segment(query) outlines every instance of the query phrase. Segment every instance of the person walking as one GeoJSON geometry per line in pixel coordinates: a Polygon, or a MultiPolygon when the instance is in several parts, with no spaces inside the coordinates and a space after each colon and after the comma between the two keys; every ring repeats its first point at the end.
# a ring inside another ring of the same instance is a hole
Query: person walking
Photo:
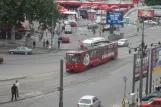
{"type": "Polygon", "coordinates": [[[19,84],[18,80],[16,80],[16,84],[15,84],[17,87],[16,95],[18,99],[19,96],[19,84]]]}
{"type": "Polygon", "coordinates": [[[33,47],[35,50],[36,43],[37,42],[33,41],[33,47]]]}
{"type": "Polygon", "coordinates": [[[13,101],[14,96],[16,101],[17,99],[16,93],[17,91],[17,87],[14,83],[12,87],[11,87],[12,99],[11,100],[13,101]]]}
{"type": "Polygon", "coordinates": [[[49,42],[47,39],[46,44],[46,48],[48,48],[49,42]]]}
{"type": "Polygon", "coordinates": [[[45,38],[43,42],[43,46],[45,49],[45,38]]]}

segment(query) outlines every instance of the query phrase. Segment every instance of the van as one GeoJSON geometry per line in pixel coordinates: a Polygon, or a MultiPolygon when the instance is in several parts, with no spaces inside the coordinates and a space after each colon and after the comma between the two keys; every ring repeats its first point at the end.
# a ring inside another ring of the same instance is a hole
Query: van
{"type": "Polygon", "coordinates": [[[66,25],[65,28],[65,34],[69,34],[72,33],[72,27],[70,25],[66,25]]]}

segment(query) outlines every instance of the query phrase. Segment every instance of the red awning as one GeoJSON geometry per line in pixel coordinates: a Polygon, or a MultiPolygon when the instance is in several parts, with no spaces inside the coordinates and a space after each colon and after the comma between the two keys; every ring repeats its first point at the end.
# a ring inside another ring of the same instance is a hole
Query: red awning
{"type": "Polygon", "coordinates": [[[104,4],[101,5],[102,9],[104,9],[106,10],[110,7],[108,5],[104,4]]]}
{"type": "Polygon", "coordinates": [[[113,9],[114,8],[118,8],[118,6],[117,5],[113,5],[109,7],[113,9]]]}
{"type": "Polygon", "coordinates": [[[99,7],[99,5],[97,4],[93,4],[90,6],[95,7],[99,7]]]}
{"type": "Polygon", "coordinates": [[[59,12],[65,12],[69,10],[67,9],[63,7],[63,8],[60,9],[59,12]]]}

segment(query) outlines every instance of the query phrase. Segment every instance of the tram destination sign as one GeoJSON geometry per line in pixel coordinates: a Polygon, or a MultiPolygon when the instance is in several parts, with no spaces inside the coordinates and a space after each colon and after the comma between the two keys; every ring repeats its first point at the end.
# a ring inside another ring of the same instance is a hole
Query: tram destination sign
{"type": "Polygon", "coordinates": [[[121,24],[123,21],[123,12],[117,11],[111,11],[107,12],[106,20],[106,24],[121,24]]]}

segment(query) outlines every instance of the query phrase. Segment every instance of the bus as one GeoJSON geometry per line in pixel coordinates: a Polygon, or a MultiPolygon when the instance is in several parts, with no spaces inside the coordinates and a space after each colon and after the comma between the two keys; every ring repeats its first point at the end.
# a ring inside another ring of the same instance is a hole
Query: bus
{"type": "Polygon", "coordinates": [[[67,51],[66,54],[66,58],[65,56],[66,62],[66,72],[80,72],[86,70],[88,68],[90,68],[106,62],[112,59],[117,59],[118,55],[118,47],[116,42],[111,43],[107,43],[103,42],[105,43],[102,42],[102,43],[96,46],[90,47],[83,49],[71,51],[67,51]]]}
{"type": "Polygon", "coordinates": [[[111,42],[102,37],[96,37],[92,38],[86,39],[82,41],[82,45],[86,47],[90,47],[95,46],[99,44],[104,42],[108,43],[112,43],[111,42]]]}

